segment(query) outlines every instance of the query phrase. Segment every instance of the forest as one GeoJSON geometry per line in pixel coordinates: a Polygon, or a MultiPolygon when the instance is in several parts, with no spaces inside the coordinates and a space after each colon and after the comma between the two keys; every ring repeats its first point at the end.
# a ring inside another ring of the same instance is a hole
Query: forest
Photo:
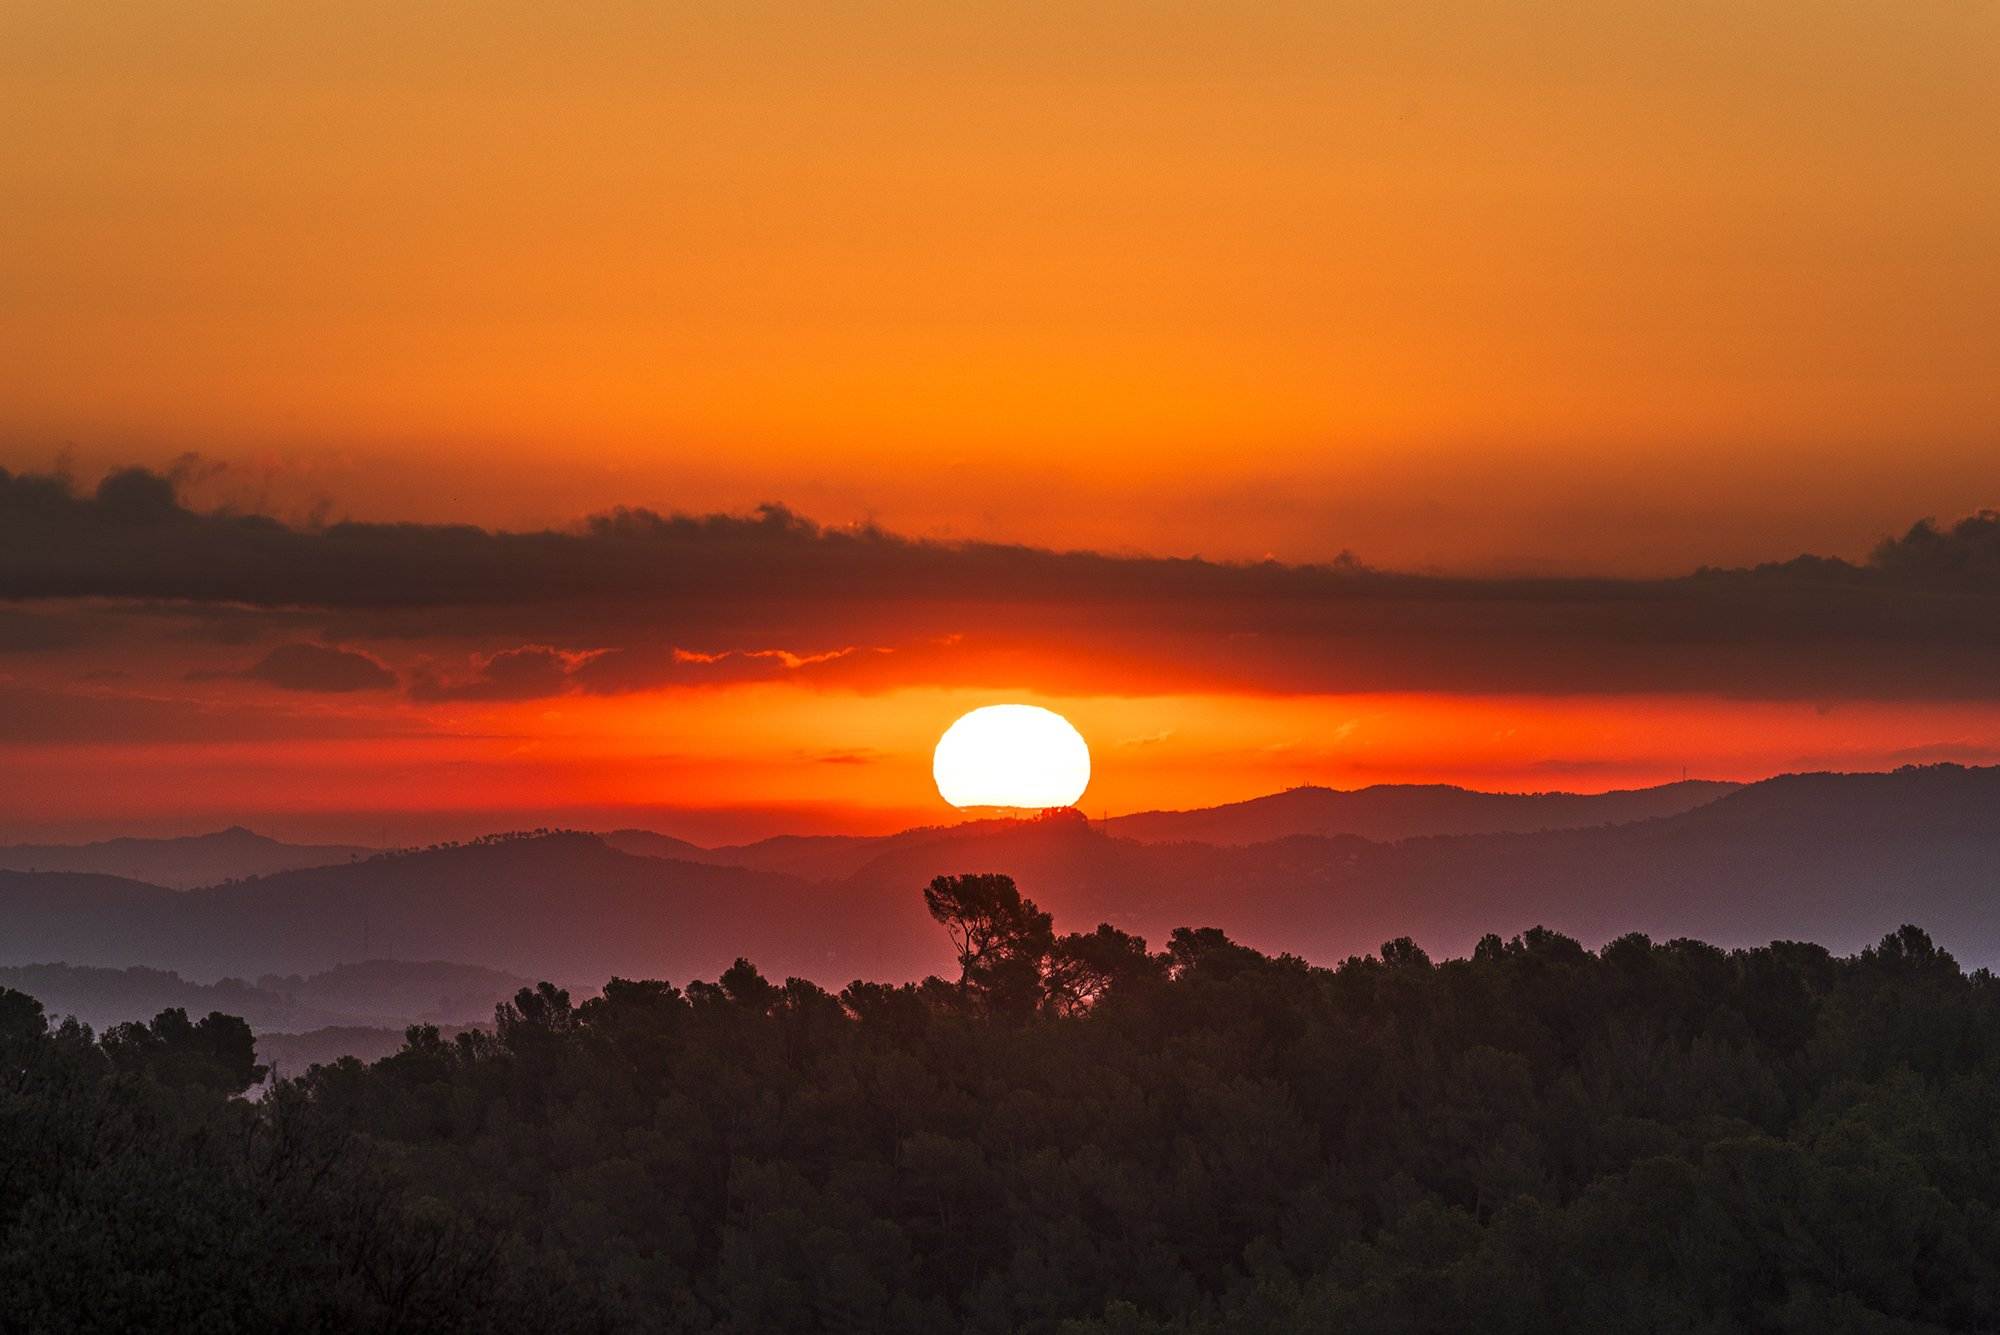
{"type": "Polygon", "coordinates": [[[488,1032],[412,1027],[400,1052],[368,1065],[348,1059],[266,1083],[248,1024],[173,1009],[96,1033],[17,991],[0,991],[0,1329],[15,1330],[971,1331],[1098,1335],[1243,1331],[1933,1331],[1994,1329],[2000,1296],[2000,988],[1986,970],[1968,973],[1913,926],[1847,958],[1794,941],[1741,951],[1627,935],[1594,951],[1546,929],[1484,938],[1467,958],[1434,961],[1407,938],[1329,968],[1251,951],[1214,928],[1175,930],[1161,949],[1111,927],[1065,935],[1003,875],[937,877],[923,901],[958,956],[959,977],[908,985],[776,982],[743,960],[713,981],[614,980],[580,1003],[549,983],[519,991],[488,1032]]]}

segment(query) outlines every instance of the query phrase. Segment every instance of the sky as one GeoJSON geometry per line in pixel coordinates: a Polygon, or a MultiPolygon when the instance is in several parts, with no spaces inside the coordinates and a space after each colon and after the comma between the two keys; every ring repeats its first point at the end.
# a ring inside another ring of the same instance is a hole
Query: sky
{"type": "Polygon", "coordinates": [[[1581,788],[2000,755],[1992,532],[1973,516],[2000,501],[1994,311],[2000,308],[2000,7],[1989,3],[1474,3],[732,4],[0,5],[0,518],[0,837],[200,828],[238,818],[296,833],[398,839],[519,821],[623,819],[711,838],[945,818],[927,775],[928,745],[960,711],[1001,698],[1050,705],[1078,723],[1098,760],[1086,807],[1194,806],[1304,782],[1453,781],[1486,788],[1581,788]]]}

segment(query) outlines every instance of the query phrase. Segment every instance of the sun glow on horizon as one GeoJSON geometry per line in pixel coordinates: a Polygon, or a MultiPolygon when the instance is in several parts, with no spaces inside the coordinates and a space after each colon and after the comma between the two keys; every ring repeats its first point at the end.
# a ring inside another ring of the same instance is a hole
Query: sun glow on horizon
{"type": "Polygon", "coordinates": [[[954,807],[1053,808],[1073,805],[1080,799],[1090,780],[1090,753],[1084,738],[1068,720],[1048,709],[1024,704],[1001,704],[977,708],[957,719],[940,738],[934,754],[933,773],[940,795],[954,807]]]}

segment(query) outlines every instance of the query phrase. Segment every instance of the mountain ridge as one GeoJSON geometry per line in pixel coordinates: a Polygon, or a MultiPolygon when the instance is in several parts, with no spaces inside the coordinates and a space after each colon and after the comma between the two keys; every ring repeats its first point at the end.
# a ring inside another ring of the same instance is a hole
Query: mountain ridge
{"type": "Polygon", "coordinates": [[[1354,834],[1380,843],[1415,837],[1539,831],[1649,819],[1702,806],[1745,786],[1733,782],[1691,779],[1642,788],[1583,794],[1561,791],[1492,793],[1446,784],[1383,784],[1343,790],[1308,784],[1242,801],[1203,808],[1132,813],[1103,822],[1109,831],[1145,842],[1195,842],[1246,845],[1297,834],[1354,834]]]}
{"type": "Polygon", "coordinates": [[[1621,825],[1374,841],[1351,835],[1297,835],[1247,846],[1142,842],[1106,832],[1075,812],[907,832],[876,844],[846,875],[814,881],[785,873],[631,854],[583,831],[533,834],[416,850],[185,892],[79,874],[0,873],[0,963],[140,964],[208,977],[318,971],[365,958],[456,959],[567,984],[597,986],[610,976],[713,977],[742,955],[778,978],[796,974],[835,988],[859,977],[894,981],[954,970],[953,958],[917,893],[937,873],[1006,872],[1068,931],[1107,921],[1160,943],[1172,927],[1217,926],[1256,948],[1330,961],[1408,935],[1439,956],[1466,952],[1482,932],[1541,924],[1591,942],[1633,931],[1744,944],[1804,936],[1836,948],[1859,947],[1906,921],[1918,921],[1972,962],[2000,962],[2000,769],[1929,768],[1878,775],[1806,775],[1746,787],[1704,807],[1621,825]]]}
{"type": "MultiPolygon", "coordinates": [[[[1377,842],[1429,836],[1550,830],[1650,819],[1700,807],[1745,786],[1727,781],[1682,780],[1650,787],[1585,794],[1567,792],[1493,793],[1444,784],[1382,784],[1347,790],[1308,785],[1214,807],[1140,812],[1093,822],[1096,828],[1144,843],[1202,842],[1221,845],[1248,845],[1301,834],[1354,835],[1377,842]]],[[[778,872],[811,880],[842,879],[892,850],[959,837],[975,838],[1038,817],[1027,815],[913,827],[887,835],[778,835],[740,844],[706,847],[640,828],[605,832],[605,842],[622,851],[778,872]]]]}
{"type": "Polygon", "coordinates": [[[0,870],[56,872],[114,875],[181,890],[269,873],[351,861],[378,853],[378,849],[348,844],[292,844],[257,833],[239,824],[206,834],[159,838],[125,836],[83,843],[23,843],[0,846],[0,870]]]}
{"type": "MultiPolygon", "coordinates": [[[[1697,780],[1603,793],[1490,793],[1448,785],[1375,785],[1347,791],[1310,785],[1209,808],[1131,813],[1104,824],[1114,832],[1148,842],[1252,843],[1299,833],[1352,833],[1379,840],[1428,835],[1548,828],[1644,818],[1691,806],[1741,785],[1697,780]],[[1329,805],[1345,809],[1346,815],[1329,814],[1329,805]]],[[[79,843],[29,842],[0,846],[0,870],[114,875],[180,891],[292,871],[420,851],[424,847],[386,848],[349,844],[312,844],[281,841],[238,824],[204,834],[158,838],[129,836],[79,843]]],[[[1015,819],[1001,816],[913,827],[886,835],[776,834],[755,841],[709,846],[635,826],[600,832],[605,843],[621,851],[715,866],[738,866],[814,880],[841,880],[890,848],[1007,826],[1015,819]]]]}

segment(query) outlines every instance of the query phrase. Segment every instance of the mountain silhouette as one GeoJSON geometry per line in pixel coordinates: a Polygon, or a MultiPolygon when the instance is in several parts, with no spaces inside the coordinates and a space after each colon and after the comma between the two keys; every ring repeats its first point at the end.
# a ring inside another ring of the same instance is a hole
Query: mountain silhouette
{"type": "Polygon", "coordinates": [[[255,878],[229,885],[174,891],[120,878],[60,873],[0,872],[0,965],[55,961],[113,967],[142,963],[202,978],[263,973],[310,973],[366,959],[458,959],[543,978],[594,985],[611,976],[715,976],[741,954],[758,953],[774,969],[812,976],[902,975],[945,967],[950,958],[925,924],[912,923],[892,950],[879,938],[886,918],[858,894],[851,917],[818,902],[826,892],[794,877],[622,853],[591,834],[562,832],[494,838],[255,878]]]}
{"type": "Polygon", "coordinates": [[[1850,951],[1911,920],[1971,965],[2000,959],[2000,770],[1938,766],[1886,774],[1789,776],[1743,787],[1679,813],[1619,824],[1518,833],[1429,835],[1392,841],[1305,834],[1245,845],[1146,842],[1106,832],[1072,811],[1037,819],[984,821],[839,844],[821,877],[633,853],[582,832],[503,837],[179,892],[105,876],[0,872],[0,963],[144,964],[201,978],[318,971],[365,959],[456,960],[593,987],[609,976],[715,977],[737,956],[753,957],[771,977],[803,976],[836,988],[857,977],[893,980],[952,970],[948,948],[917,895],[934,874],[1005,871],[1067,930],[1107,921],[1161,943],[1172,927],[1215,925],[1253,947],[1331,962],[1407,934],[1436,955],[1466,954],[1482,933],[1542,924],[1595,944],[1629,931],[1739,945],[1802,938],[1850,951]]]}
{"type": "Polygon", "coordinates": [[[1245,801],[1189,811],[1152,811],[1111,818],[1105,825],[1110,833],[1143,842],[1199,842],[1241,846],[1298,835],[1354,835],[1381,842],[1428,835],[1522,833],[1620,823],[1673,815],[1711,802],[1741,785],[1719,781],[1685,780],[1653,787],[1600,793],[1486,793],[1448,785],[1377,785],[1351,791],[1305,786],[1245,801]]]}
{"type": "MultiPolygon", "coordinates": [[[[1241,802],[1187,811],[1151,811],[1112,818],[1098,827],[1123,838],[1148,843],[1195,842],[1240,846],[1298,835],[1353,835],[1381,842],[1426,835],[1527,832],[1625,822],[1678,813],[1712,801],[1740,785],[1716,781],[1688,780],[1648,788],[1601,793],[1486,793],[1448,785],[1378,785],[1351,791],[1306,786],[1241,802]]],[[[993,819],[914,829],[886,836],[783,835],[744,844],[707,848],[645,830],[617,830],[604,835],[606,842],[622,851],[778,872],[811,880],[846,877],[896,849],[933,845],[938,839],[969,838],[1019,825],[1019,820],[993,819]]]]}
{"type": "Polygon", "coordinates": [[[22,844],[0,847],[0,869],[107,874],[177,889],[184,889],[288,870],[346,862],[378,851],[354,845],[308,845],[283,843],[237,825],[215,833],[175,838],[119,838],[83,844],[22,844]]]}
{"type": "Polygon", "coordinates": [[[34,995],[53,1015],[72,1016],[98,1029],[177,1006],[196,1016],[217,1010],[240,1017],[260,1032],[362,1025],[395,1033],[416,1022],[447,1025],[491,1022],[494,1006],[534,980],[481,967],[443,962],[376,960],[346,965],[308,976],[267,974],[251,982],[235,977],[208,984],[187,980],[174,971],[139,966],[108,968],[63,963],[0,966],[0,986],[34,995]]]}
{"type": "Polygon", "coordinates": [[[817,881],[848,876],[880,854],[881,849],[912,840],[924,840],[952,827],[929,827],[883,836],[815,835],[781,835],[743,844],[706,848],[644,830],[617,830],[602,836],[610,846],[640,856],[676,858],[711,865],[740,867],[817,881]]]}
{"type": "Polygon", "coordinates": [[[853,874],[850,885],[916,884],[946,871],[1005,870],[1062,924],[1075,929],[1106,921],[1156,940],[1177,925],[1216,925],[1261,950],[1333,961],[1408,934],[1435,954],[1464,954],[1484,932],[1541,923],[1595,944],[1630,931],[1743,946],[1788,937],[1856,950],[1905,921],[1922,921],[1946,947],[1975,964],[2000,960],[2000,770],[1936,766],[1884,774],[1787,776],[1746,786],[1678,814],[1622,824],[1518,833],[1425,836],[1394,841],[1298,835],[1251,845],[1145,844],[1102,833],[1081,820],[1029,822],[893,848],[853,874]]]}

